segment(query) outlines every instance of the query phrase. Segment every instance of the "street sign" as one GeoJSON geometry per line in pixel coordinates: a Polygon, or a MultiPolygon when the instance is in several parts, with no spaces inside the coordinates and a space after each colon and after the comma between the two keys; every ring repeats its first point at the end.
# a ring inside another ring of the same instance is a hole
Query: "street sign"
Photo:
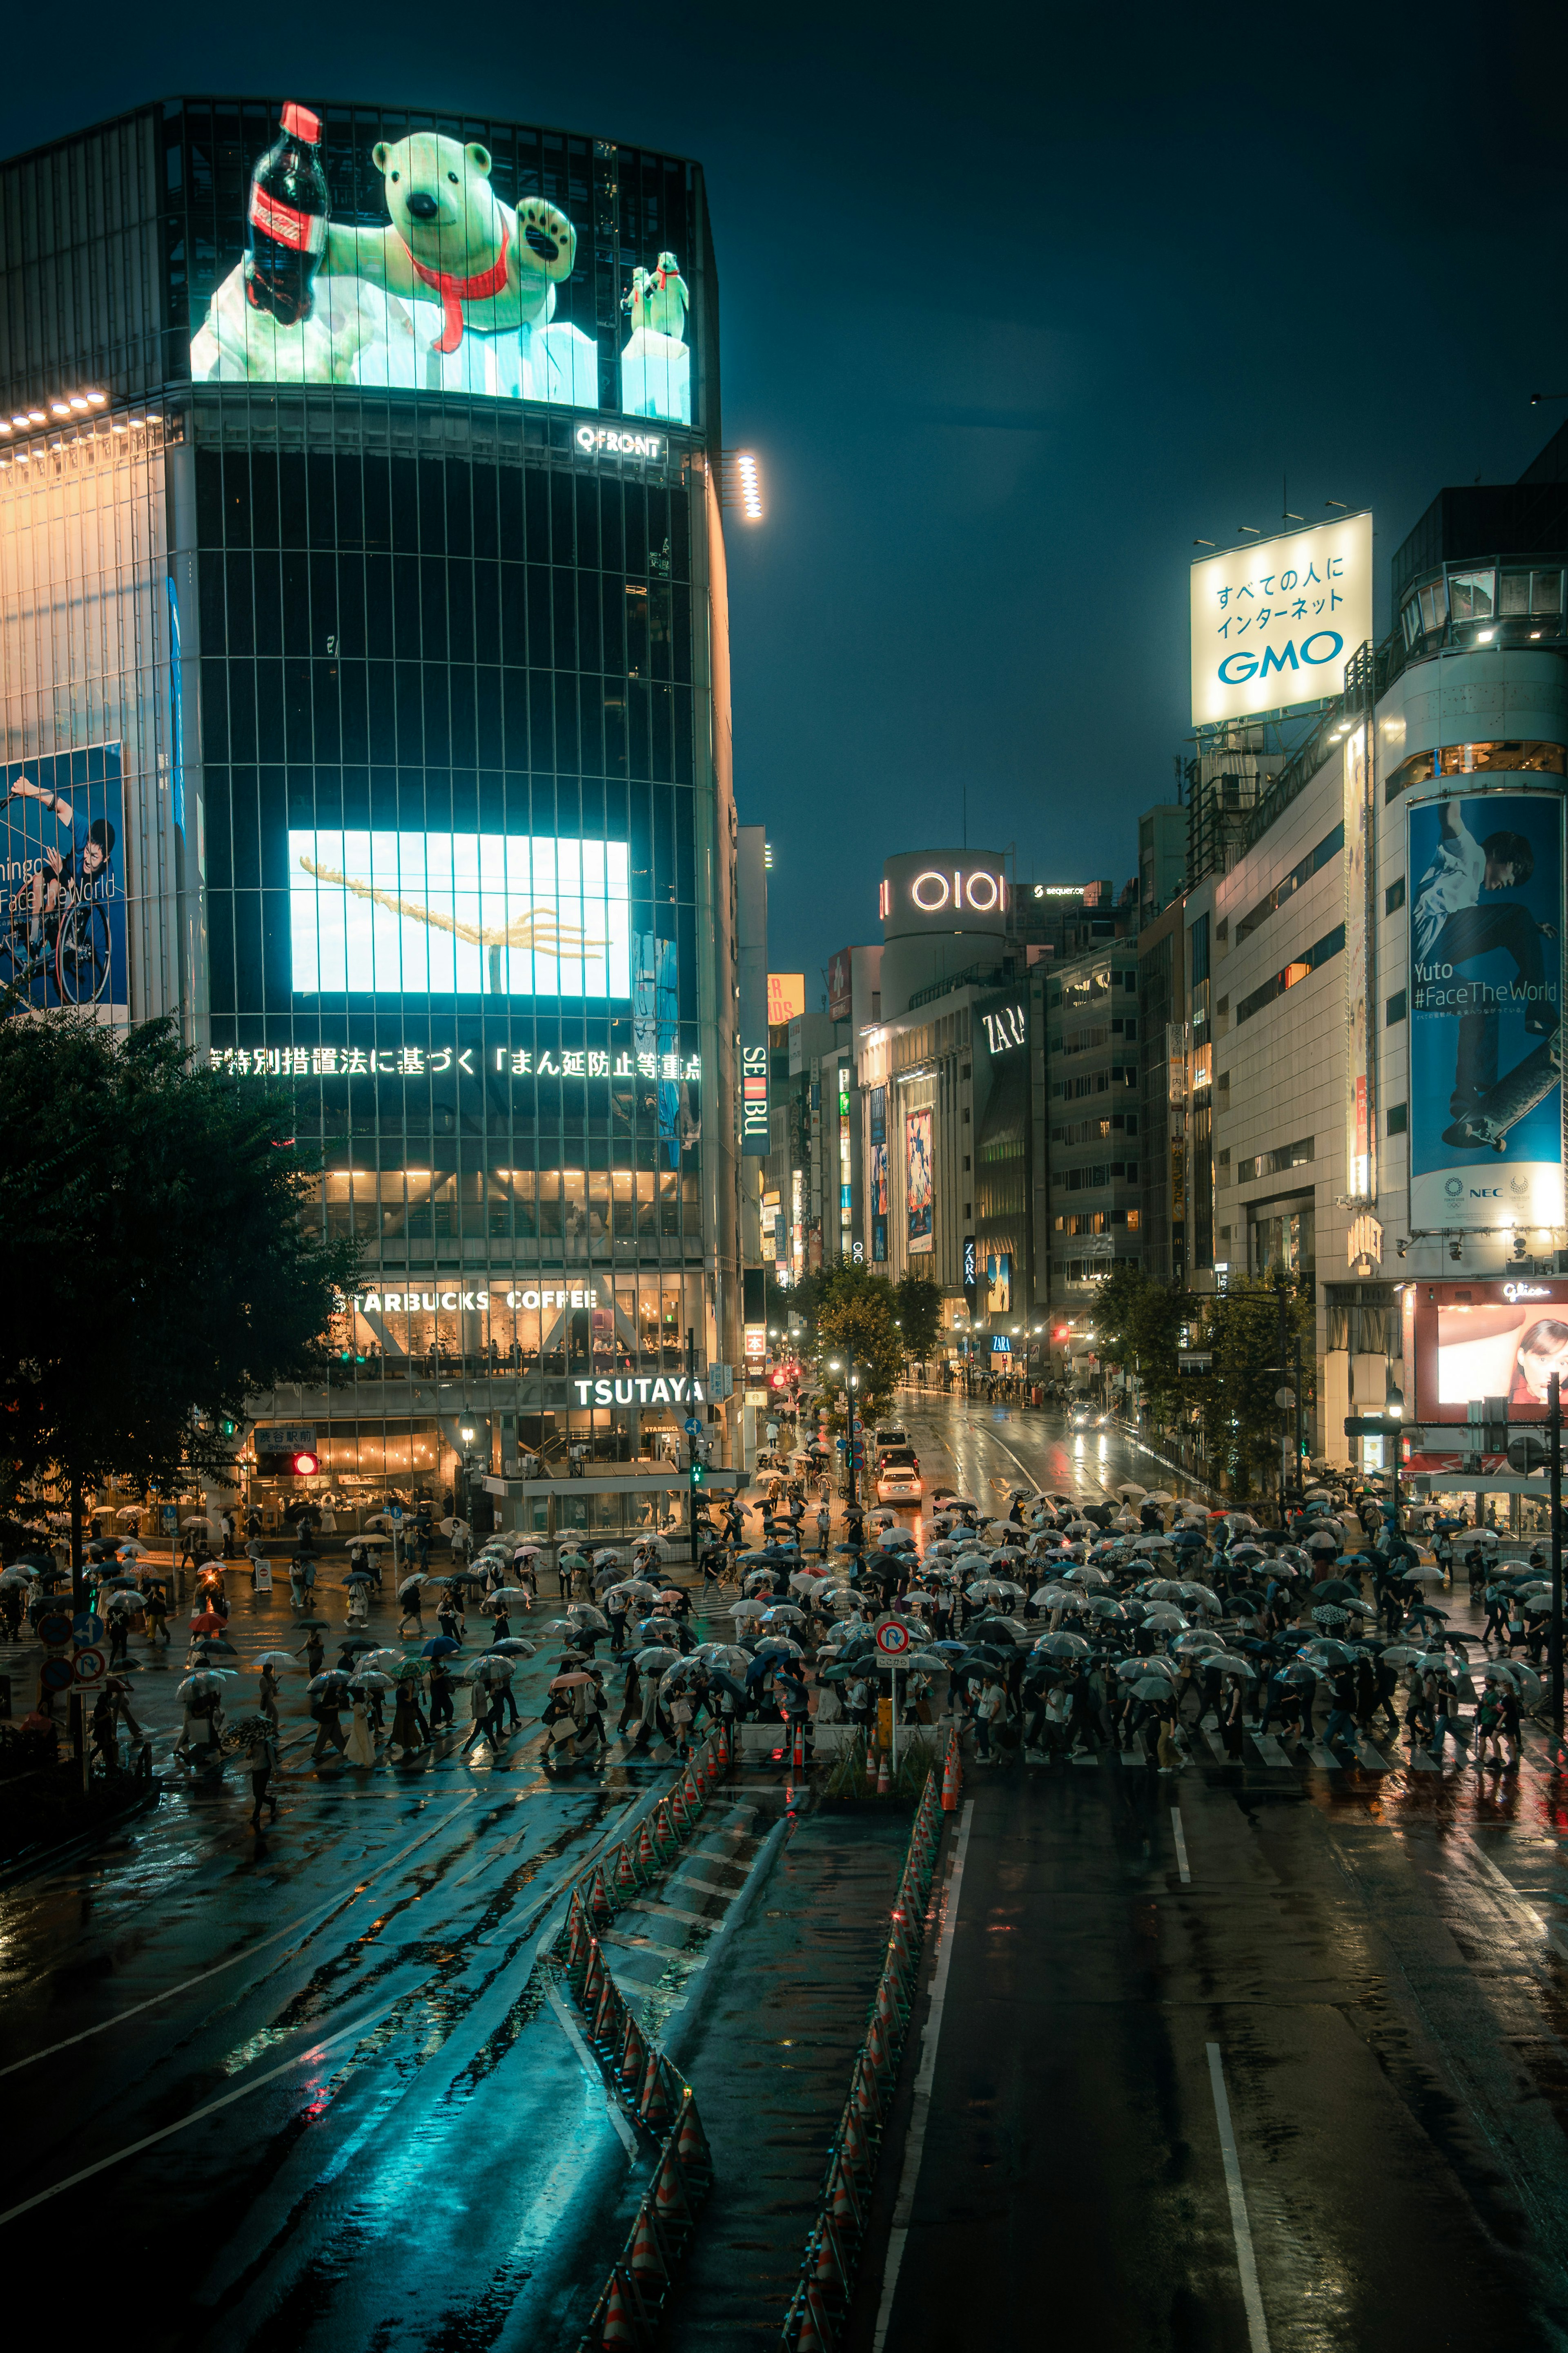
{"type": "Polygon", "coordinates": [[[695,1417],[689,1417],[685,1420],[684,1429],[687,1434],[693,1436],[699,1435],[702,1425],[695,1417]]]}
{"type": "Polygon", "coordinates": [[[76,1616],[72,1625],[72,1639],[79,1645],[88,1645],[100,1641],[105,1631],[103,1622],[96,1614],[85,1612],[76,1616]]]}
{"type": "Polygon", "coordinates": [[[177,1525],[178,1514],[176,1505],[166,1505],[163,1507],[162,1517],[163,1525],[167,1529],[174,1530],[177,1525]]]}
{"type": "Polygon", "coordinates": [[[388,1507],[387,1516],[395,1527],[401,1525],[404,1516],[403,1506],[399,1504],[395,1504],[388,1507]]]}
{"type": "Polygon", "coordinates": [[[63,1657],[52,1657],[45,1661],[40,1671],[40,1683],[45,1690],[58,1692],[68,1688],[74,1680],[72,1663],[63,1657]]]}
{"type": "Polygon", "coordinates": [[[79,1684],[88,1684],[102,1679],[106,1672],[106,1660],[103,1651],[94,1648],[87,1648],[79,1652],[74,1664],[74,1680],[79,1684]]]}
{"type": "Polygon", "coordinates": [[[61,1647],[71,1639],[71,1621],[60,1614],[51,1614],[42,1618],[38,1622],[37,1630],[39,1639],[47,1648],[61,1647]]]}
{"type": "Polygon", "coordinates": [[[1512,1439],[1507,1447],[1507,1456],[1512,1469],[1527,1476],[1542,1467],[1549,1461],[1550,1450],[1543,1437],[1531,1430],[1526,1430],[1512,1439]]]}
{"type": "Polygon", "coordinates": [[[906,1654],[913,1645],[910,1628],[903,1620],[889,1620],[877,1628],[875,1639],[878,1649],[885,1656],[895,1659],[906,1654]]]}

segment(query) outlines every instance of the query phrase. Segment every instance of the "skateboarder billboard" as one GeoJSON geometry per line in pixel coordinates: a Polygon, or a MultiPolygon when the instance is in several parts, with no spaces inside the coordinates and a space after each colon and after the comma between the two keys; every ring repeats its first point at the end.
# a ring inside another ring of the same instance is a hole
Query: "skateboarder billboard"
{"type": "Polygon", "coordinates": [[[1557,1226],[1563,1223],[1561,1056],[1563,803],[1556,794],[1522,791],[1460,791],[1409,806],[1411,1225],[1426,1229],[1557,1226]]]}

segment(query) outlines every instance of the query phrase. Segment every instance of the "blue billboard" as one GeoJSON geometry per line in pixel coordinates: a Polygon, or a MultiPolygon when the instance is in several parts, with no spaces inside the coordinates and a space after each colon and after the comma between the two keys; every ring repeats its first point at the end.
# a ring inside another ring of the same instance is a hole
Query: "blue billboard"
{"type": "Polygon", "coordinates": [[[0,984],[15,992],[11,1005],[40,1009],[73,1005],[124,1008],[129,1003],[121,745],[114,744],[7,765],[0,769],[5,789],[0,860],[5,888],[5,923],[0,934],[0,984]]]}

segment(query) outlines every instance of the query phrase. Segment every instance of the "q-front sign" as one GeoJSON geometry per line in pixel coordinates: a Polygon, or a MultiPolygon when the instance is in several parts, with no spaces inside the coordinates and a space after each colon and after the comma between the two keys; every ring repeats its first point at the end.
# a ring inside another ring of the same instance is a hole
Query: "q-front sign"
{"type": "Polygon", "coordinates": [[[1342,692],[1346,662],[1373,635],[1373,517],[1366,512],[1302,531],[1264,539],[1196,562],[1191,567],[1191,659],[1193,723],[1201,726],[1330,698],[1342,692]]]}

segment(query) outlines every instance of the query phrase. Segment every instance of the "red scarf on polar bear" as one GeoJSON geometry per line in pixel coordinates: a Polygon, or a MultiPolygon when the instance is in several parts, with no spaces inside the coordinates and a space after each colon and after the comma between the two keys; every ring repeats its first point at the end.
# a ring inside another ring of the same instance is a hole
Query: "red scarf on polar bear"
{"type": "Polygon", "coordinates": [[[489,269],[467,279],[432,269],[420,262],[404,240],[414,272],[421,281],[437,292],[444,309],[444,331],[432,348],[446,354],[458,350],[465,331],[462,303],[490,300],[505,290],[510,232],[503,217],[501,250],[499,259],[489,269]]]}

